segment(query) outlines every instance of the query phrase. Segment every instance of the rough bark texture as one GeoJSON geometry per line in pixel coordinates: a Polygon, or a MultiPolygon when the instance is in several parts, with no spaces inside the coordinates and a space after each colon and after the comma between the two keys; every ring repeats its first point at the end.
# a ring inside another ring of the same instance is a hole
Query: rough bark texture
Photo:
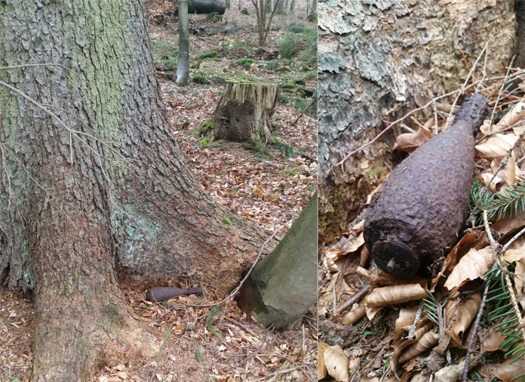
{"type": "Polygon", "coordinates": [[[463,226],[467,214],[474,167],[474,134],[485,118],[487,107],[487,100],[479,94],[475,94],[466,100],[457,114],[452,125],[419,148],[393,170],[385,182],[379,194],[366,213],[364,229],[364,236],[368,249],[377,265],[383,270],[400,278],[411,278],[419,274],[428,276],[433,274],[432,269],[440,269],[434,261],[440,259],[444,255],[446,247],[458,239],[458,234],[463,226]]]}
{"type": "Polygon", "coordinates": [[[278,96],[278,87],[274,84],[252,83],[228,83],[224,96],[220,100],[215,112],[214,119],[215,125],[213,133],[215,138],[241,142],[248,141],[265,144],[271,140],[271,117],[274,111],[278,96]]]}
{"type": "Polygon", "coordinates": [[[239,299],[239,304],[243,310],[253,313],[257,321],[266,326],[271,326],[275,328],[284,328],[303,316],[315,302],[317,297],[317,196],[314,196],[274,251],[257,265],[240,292],[239,299]]]}
{"type": "Polygon", "coordinates": [[[397,110],[389,115],[393,118],[416,106],[424,104],[435,96],[460,87],[485,43],[489,43],[489,59],[487,63],[487,75],[504,72],[512,56],[516,31],[514,8],[514,2],[503,0],[438,0],[361,0],[349,2],[339,0],[319,3],[320,43],[319,48],[319,122],[320,200],[320,231],[322,240],[329,241],[337,237],[360,211],[369,193],[389,171],[387,157],[389,144],[382,140],[355,155],[342,166],[334,167],[347,153],[369,141],[384,127],[383,120],[388,111],[397,110]]]}
{"type": "Polygon", "coordinates": [[[516,64],[522,68],[525,68],[525,1],[521,0],[516,0],[516,8],[517,30],[517,41],[516,45],[517,57],[516,64]]]}
{"type": "Polygon", "coordinates": [[[189,51],[190,46],[189,43],[189,25],[188,4],[188,0],[178,0],[177,7],[178,7],[179,25],[179,50],[176,77],[176,83],[180,86],[184,86],[188,84],[189,80],[189,58],[190,60],[189,51]]]}
{"type": "Polygon", "coordinates": [[[187,170],[163,114],[153,68],[142,1],[33,2],[8,0],[0,3],[0,66],[9,68],[0,70],[0,224],[0,283],[9,287],[34,291],[36,314],[33,353],[33,381],[68,381],[87,380],[99,362],[107,361],[120,352],[131,354],[134,350],[150,354],[157,346],[128,314],[117,285],[115,267],[124,272],[138,275],[145,281],[162,278],[189,278],[212,295],[224,295],[238,282],[241,272],[254,257],[261,239],[256,231],[216,206],[206,197],[187,170]],[[26,93],[26,98],[5,85],[26,93]]]}

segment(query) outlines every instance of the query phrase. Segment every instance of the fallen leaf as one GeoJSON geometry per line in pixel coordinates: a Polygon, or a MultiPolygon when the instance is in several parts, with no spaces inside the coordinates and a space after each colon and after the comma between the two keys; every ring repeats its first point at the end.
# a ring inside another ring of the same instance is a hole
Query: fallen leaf
{"type": "Polygon", "coordinates": [[[525,103],[523,100],[511,106],[513,107],[502,117],[498,123],[493,126],[492,131],[493,133],[500,132],[514,125],[524,119],[525,119],[525,103]]]}
{"type": "Polygon", "coordinates": [[[513,133],[509,133],[507,134],[496,134],[491,136],[483,143],[476,145],[475,148],[480,154],[481,157],[488,159],[502,158],[506,156],[510,150],[514,147],[514,145],[518,139],[518,136],[513,133]]]}
{"type": "Polygon", "coordinates": [[[501,236],[505,236],[515,231],[524,227],[525,225],[525,213],[517,216],[509,218],[505,218],[498,221],[490,227],[501,236]]]}
{"type": "Polygon", "coordinates": [[[328,346],[324,351],[324,361],[328,374],[338,382],[349,382],[349,372],[348,367],[349,363],[348,358],[341,347],[338,345],[333,346],[328,346]]]}
{"type": "Polygon", "coordinates": [[[491,171],[487,171],[482,173],[479,175],[484,186],[488,188],[490,191],[495,192],[499,189],[499,187],[505,183],[505,179],[501,176],[498,174],[499,175],[494,175],[491,171]]]}
{"type": "Polygon", "coordinates": [[[439,335],[435,332],[429,331],[422,336],[418,341],[407,349],[399,358],[399,363],[402,364],[407,361],[432,348],[438,343],[439,335]]]}
{"type": "Polygon", "coordinates": [[[363,232],[362,232],[356,237],[350,237],[343,245],[341,249],[342,250],[342,254],[345,255],[357,252],[364,244],[365,243],[364,238],[363,232]]]}
{"type": "Polygon", "coordinates": [[[447,320],[447,324],[446,331],[456,346],[461,346],[463,342],[462,337],[476,316],[481,300],[480,293],[470,295],[464,299],[458,298],[453,300],[449,300],[445,308],[447,320]]]}
{"type": "Polygon", "coordinates": [[[400,309],[398,317],[395,322],[394,333],[395,337],[400,337],[404,331],[406,331],[414,322],[416,315],[417,310],[417,306],[413,306],[409,307],[404,307],[400,309]]]}
{"type": "Polygon", "coordinates": [[[366,309],[364,305],[360,304],[354,304],[349,312],[348,312],[343,316],[342,320],[343,324],[348,325],[352,325],[363,317],[364,317],[366,313],[366,309]]]}
{"type": "Polygon", "coordinates": [[[317,362],[317,370],[318,380],[321,380],[325,378],[328,374],[325,363],[324,358],[324,354],[329,345],[321,341],[320,341],[318,345],[317,362]]]}
{"type": "Polygon", "coordinates": [[[443,368],[437,371],[434,375],[433,382],[454,382],[458,380],[462,374],[464,367],[464,360],[458,364],[450,365],[443,368]]]}
{"type": "Polygon", "coordinates": [[[480,230],[472,230],[467,232],[453,248],[449,252],[445,258],[442,268],[440,272],[432,281],[433,286],[437,284],[441,278],[450,273],[457,264],[461,258],[463,256],[472,248],[477,246],[483,241],[485,237],[485,233],[480,230]]]}
{"type": "Polygon", "coordinates": [[[423,127],[413,133],[406,133],[398,135],[394,144],[393,151],[398,151],[410,153],[423,144],[432,138],[432,132],[423,127]]]}
{"type": "Polygon", "coordinates": [[[449,291],[459,287],[467,281],[482,278],[484,274],[488,271],[496,259],[496,254],[490,246],[488,246],[480,250],[473,248],[465,255],[460,260],[457,265],[456,265],[447,279],[444,285],[449,291]]]}
{"type": "Polygon", "coordinates": [[[365,309],[367,318],[371,321],[372,321],[375,316],[381,311],[382,307],[374,307],[366,305],[365,304],[365,309]]]}
{"type": "Polygon", "coordinates": [[[520,360],[509,360],[497,365],[485,365],[481,370],[481,374],[491,378],[496,377],[505,382],[517,382],[521,378],[525,377],[525,363],[522,359],[520,360]]]}
{"type": "Polygon", "coordinates": [[[481,345],[481,353],[488,352],[492,352],[500,350],[500,345],[502,344],[506,337],[498,331],[495,327],[491,327],[481,338],[483,338],[481,345]]]}
{"type": "Polygon", "coordinates": [[[373,289],[372,292],[365,297],[365,304],[372,307],[380,307],[388,305],[393,305],[418,300],[426,296],[426,290],[419,284],[405,284],[403,285],[397,285],[378,288],[373,289]]]}
{"type": "Polygon", "coordinates": [[[505,185],[511,186],[515,185],[519,179],[518,174],[519,176],[520,170],[518,166],[517,166],[514,154],[512,154],[507,163],[505,167],[504,174],[505,185]]]}

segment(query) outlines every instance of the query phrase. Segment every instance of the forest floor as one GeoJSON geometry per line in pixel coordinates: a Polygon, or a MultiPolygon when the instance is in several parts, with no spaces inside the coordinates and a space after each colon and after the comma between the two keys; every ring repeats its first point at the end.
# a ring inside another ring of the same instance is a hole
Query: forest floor
{"type": "MultiPolygon", "coordinates": [[[[192,171],[213,199],[242,217],[256,222],[267,236],[276,229],[282,236],[315,191],[315,181],[317,172],[315,119],[307,113],[314,103],[311,97],[315,84],[316,58],[303,56],[309,63],[297,58],[298,51],[292,53],[289,59],[279,59],[279,43],[286,33],[297,40],[302,38],[285,31],[272,32],[268,47],[261,51],[256,48],[256,34],[244,27],[232,34],[191,35],[192,83],[186,88],[177,87],[169,78],[176,64],[177,48],[176,24],[170,19],[159,24],[152,23],[150,32],[161,92],[174,133],[192,171]],[[262,79],[279,82],[283,90],[272,121],[275,129],[273,143],[267,150],[230,142],[208,142],[195,134],[202,122],[211,118],[227,78],[262,79]]],[[[122,285],[133,316],[144,323],[162,342],[162,351],[153,359],[126,360],[117,366],[103,368],[94,381],[103,382],[130,381],[307,381],[315,379],[317,332],[314,310],[291,330],[277,332],[262,328],[237,308],[234,301],[215,308],[177,307],[181,304],[202,304],[207,302],[192,296],[179,298],[163,304],[154,304],[144,300],[144,292],[122,285]]],[[[31,337],[33,313],[30,299],[0,288],[0,382],[29,381],[31,365],[31,337]]],[[[192,16],[191,24],[199,29],[221,25],[204,17],[192,16]]],[[[306,43],[301,40],[298,45],[303,51],[306,43]]]]}
{"type": "MultiPolygon", "coordinates": [[[[463,230],[458,235],[458,243],[447,251],[438,275],[432,279],[400,280],[380,271],[371,260],[363,236],[363,215],[373,195],[380,192],[380,186],[372,191],[355,221],[349,223],[347,232],[335,242],[322,244],[320,248],[319,287],[319,318],[320,356],[328,366],[325,381],[393,382],[398,381],[460,381],[468,353],[469,381],[525,381],[525,239],[522,235],[525,224],[525,152],[524,127],[525,71],[514,67],[505,78],[499,77],[489,80],[476,72],[469,83],[482,83],[480,92],[489,100],[489,113],[476,138],[475,181],[470,194],[470,215],[463,230]],[[496,253],[497,244],[489,242],[481,210],[489,211],[490,226],[496,240],[503,245],[516,238],[505,252],[496,253]],[[333,379],[337,365],[344,373],[333,379]],[[487,292],[486,304],[481,304],[484,287],[487,292]],[[474,345],[469,345],[467,338],[474,335],[474,345]],[[381,300],[372,302],[372,293],[381,300]],[[400,304],[399,293],[406,293],[400,304]],[[480,320],[476,325],[475,317],[479,314],[480,320]]],[[[446,122],[454,108],[456,95],[435,99],[435,108],[413,110],[400,120],[408,125],[410,132],[397,126],[381,144],[391,144],[392,154],[384,161],[405,156],[446,128],[446,122]]],[[[367,161],[366,154],[351,158],[353,167],[367,161]]],[[[389,117],[393,122],[401,116],[389,117]]]]}

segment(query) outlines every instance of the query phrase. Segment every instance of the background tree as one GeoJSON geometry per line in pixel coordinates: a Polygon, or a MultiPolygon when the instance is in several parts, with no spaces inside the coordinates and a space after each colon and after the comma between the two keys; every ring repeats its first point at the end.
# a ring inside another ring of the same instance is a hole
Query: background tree
{"type": "Polygon", "coordinates": [[[446,6],[431,0],[413,2],[406,0],[389,1],[388,5],[379,0],[352,2],[350,13],[346,2],[338,1],[334,4],[319,3],[319,125],[320,199],[319,232],[323,241],[333,240],[346,230],[348,222],[357,216],[370,193],[389,171],[389,144],[382,139],[356,154],[341,166],[340,161],[349,153],[370,141],[386,126],[382,123],[389,112],[388,119],[394,120],[415,107],[423,105],[438,95],[460,88],[474,62],[487,42],[490,58],[485,69],[487,76],[504,73],[514,50],[516,31],[514,2],[498,1],[492,5],[488,2],[449,2],[446,6]]]}
{"type": "Polygon", "coordinates": [[[251,0],[256,12],[257,27],[258,37],[258,43],[260,47],[265,46],[266,41],[271,30],[273,18],[277,10],[280,6],[283,0],[251,0]]]}
{"type": "Polygon", "coordinates": [[[10,287],[33,291],[35,310],[32,381],[88,381],[99,364],[122,362],[122,355],[153,354],[158,348],[156,342],[138,322],[131,318],[117,283],[118,274],[132,275],[145,284],[184,278],[204,288],[209,296],[223,296],[237,283],[242,272],[253,259],[263,239],[257,230],[211,202],[186,167],[163,113],[153,67],[142,0],[132,0],[36,3],[29,0],[6,0],[0,6],[0,179],[0,282],[10,287]]]}
{"type": "Polygon", "coordinates": [[[177,0],[179,24],[179,51],[176,75],[176,83],[180,86],[188,85],[189,79],[189,30],[188,0],[177,0]]]}

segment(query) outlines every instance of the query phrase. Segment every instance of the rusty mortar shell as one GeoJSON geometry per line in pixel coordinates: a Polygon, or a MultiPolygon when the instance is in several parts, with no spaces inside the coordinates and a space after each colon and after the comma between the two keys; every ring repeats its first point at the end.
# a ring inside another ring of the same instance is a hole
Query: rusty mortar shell
{"type": "Polygon", "coordinates": [[[154,287],[147,292],[146,296],[146,300],[154,302],[157,301],[164,301],[180,296],[184,296],[193,294],[198,295],[202,295],[202,288],[187,288],[165,287],[154,287]]]}
{"type": "Polygon", "coordinates": [[[434,137],[421,146],[395,168],[385,182],[381,191],[365,214],[364,238],[368,249],[379,268],[399,278],[411,278],[418,275],[438,258],[444,255],[444,250],[456,240],[459,232],[463,226],[467,211],[474,167],[474,134],[483,121],[487,108],[487,101],[481,94],[474,94],[465,100],[448,129],[434,137]]]}

